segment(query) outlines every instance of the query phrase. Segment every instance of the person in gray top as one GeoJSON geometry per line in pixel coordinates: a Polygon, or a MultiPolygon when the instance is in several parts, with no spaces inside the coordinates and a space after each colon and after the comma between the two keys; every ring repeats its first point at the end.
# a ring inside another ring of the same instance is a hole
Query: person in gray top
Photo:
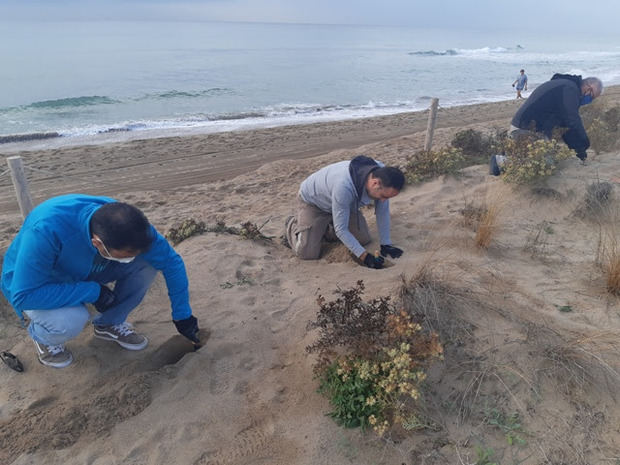
{"type": "Polygon", "coordinates": [[[366,156],[360,155],[349,161],[338,162],[324,167],[311,175],[302,182],[298,196],[298,214],[287,219],[285,236],[290,246],[298,257],[306,260],[319,259],[321,250],[321,243],[323,239],[330,241],[340,240],[362,264],[368,267],[378,269],[383,267],[385,256],[400,257],[404,251],[392,245],[390,235],[389,199],[399,194],[403,187],[405,179],[401,170],[394,167],[385,167],[384,164],[366,156]],[[368,253],[364,247],[371,240],[366,221],[359,208],[373,203],[379,232],[381,256],[368,253]]]}
{"type": "Polygon", "coordinates": [[[527,84],[528,80],[527,76],[524,71],[524,69],[520,69],[520,74],[517,78],[512,84],[512,88],[516,86],[517,95],[516,98],[518,99],[522,99],[521,91],[523,90],[527,91],[527,84]]]}

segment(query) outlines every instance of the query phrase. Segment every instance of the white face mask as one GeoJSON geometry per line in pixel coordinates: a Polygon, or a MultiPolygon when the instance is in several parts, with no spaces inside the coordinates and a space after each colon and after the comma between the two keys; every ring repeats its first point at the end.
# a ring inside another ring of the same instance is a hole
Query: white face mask
{"type": "Polygon", "coordinates": [[[112,261],[114,261],[125,264],[131,263],[136,257],[132,257],[120,258],[112,257],[110,253],[104,243],[97,237],[103,248],[107,254],[107,256],[100,253],[101,256],[106,259],[112,261]]]}
{"type": "Polygon", "coordinates": [[[136,258],[134,257],[120,258],[110,257],[112,256],[108,257],[103,257],[107,259],[107,260],[114,261],[125,264],[130,263],[136,258]]]}

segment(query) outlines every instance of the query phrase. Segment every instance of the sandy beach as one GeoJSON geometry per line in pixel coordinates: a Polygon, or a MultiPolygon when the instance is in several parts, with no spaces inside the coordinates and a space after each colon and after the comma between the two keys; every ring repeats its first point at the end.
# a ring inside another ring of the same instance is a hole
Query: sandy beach
{"type": "MultiPolygon", "coordinates": [[[[443,177],[407,188],[391,201],[392,240],[406,252],[386,270],[370,270],[355,264],[341,244],[317,261],[299,261],[279,240],[302,179],[327,164],[364,154],[397,166],[423,147],[428,113],[420,112],[358,120],[227,133],[155,139],[27,152],[5,151],[2,156],[21,155],[35,203],[58,194],[76,192],[111,196],[138,206],[162,233],[189,217],[212,224],[219,219],[233,226],[254,221],[272,241],[255,242],[227,234],[205,233],[181,242],[176,248],[185,261],[190,281],[191,302],[207,343],[198,351],[174,331],[166,289],[161,275],[129,321],[149,337],[150,345],[137,354],[93,338],[90,327],[68,345],[77,360],[67,369],[55,370],[39,365],[31,342],[4,298],[0,297],[0,349],[17,353],[27,369],[20,374],[0,366],[0,464],[187,464],[191,465],[440,464],[475,464],[481,450],[492,449],[497,463],[546,464],[617,464],[620,459],[620,355],[620,301],[605,290],[604,278],[596,262],[600,226],[576,215],[588,185],[598,180],[620,185],[619,153],[590,154],[587,167],[572,158],[546,184],[555,195],[536,194],[529,188],[508,188],[502,180],[489,176],[486,164],[465,168],[458,177],[443,177]],[[304,350],[317,336],[306,324],[316,316],[318,294],[330,299],[335,289],[352,287],[359,278],[366,284],[365,298],[391,295],[397,303],[402,282],[430,264],[438,279],[463,299],[444,311],[457,325],[444,341],[445,359],[432,364],[420,405],[428,421],[426,427],[381,438],[372,432],[339,428],[327,415],[329,402],[318,394],[312,374],[313,358],[304,350]],[[504,203],[496,237],[487,251],[475,246],[473,229],[463,222],[463,209],[502,197],[504,203]],[[492,410],[519,414],[521,445],[510,443],[506,431],[488,420],[492,410]]],[[[508,101],[439,109],[433,146],[445,146],[459,129],[506,129],[520,102],[508,101]]],[[[22,222],[8,175],[0,177],[0,253],[4,252],[22,222]]],[[[610,87],[600,99],[618,105],[620,87],[610,87]]],[[[374,240],[368,250],[379,247],[373,216],[366,214],[374,240]]]]}

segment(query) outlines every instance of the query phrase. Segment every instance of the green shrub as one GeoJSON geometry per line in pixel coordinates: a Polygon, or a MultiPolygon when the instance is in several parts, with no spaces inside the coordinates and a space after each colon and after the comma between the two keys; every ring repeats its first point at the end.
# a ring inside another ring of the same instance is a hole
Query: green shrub
{"type": "Polygon", "coordinates": [[[193,217],[185,220],[179,225],[171,228],[164,236],[174,245],[176,245],[190,237],[204,233],[207,229],[206,224],[202,221],[196,221],[193,217]]]}
{"type": "Polygon", "coordinates": [[[451,145],[456,148],[460,148],[464,154],[471,155],[479,155],[487,151],[487,144],[485,138],[481,132],[471,129],[458,131],[453,138],[451,142],[451,145]]]}
{"type": "Polygon", "coordinates": [[[265,223],[259,227],[254,223],[248,221],[243,223],[240,228],[226,225],[223,219],[217,217],[215,225],[208,225],[201,221],[197,221],[192,218],[188,218],[165,233],[165,237],[175,246],[184,240],[195,235],[199,235],[206,232],[225,233],[239,236],[243,239],[268,242],[272,240],[272,237],[262,234],[261,230],[265,223]]]}
{"type": "Polygon", "coordinates": [[[605,113],[605,104],[601,99],[597,99],[597,100],[590,104],[580,107],[579,111],[584,127],[588,127],[594,119],[603,117],[605,113]]]}
{"type": "Polygon", "coordinates": [[[596,117],[586,129],[591,145],[591,147],[595,152],[597,154],[608,151],[612,149],[616,140],[617,135],[613,134],[607,122],[603,119],[596,117]]]}
{"type": "Polygon", "coordinates": [[[613,107],[605,112],[603,116],[604,121],[612,132],[617,132],[619,128],[620,118],[620,107],[613,107]]]}
{"type": "Polygon", "coordinates": [[[410,353],[411,345],[402,342],[398,348],[383,348],[381,354],[370,360],[353,356],[339,358],[330,364],[320,380],[319,392],[329,397],[333,410],[329,414],[338,423],[348,427],[372,427],[378,434],[383,435],[392,422],[388,418],[393,417],[402,422],[404,412],[401,406],[403,399],[417,400],[419,396],[418,385],[425,377],[423,370],[416,365],[410,353]],[[398,414],[393,413],[395,409],[399,410],[398,414]]]}
{"type": "Polygon", "coordinates": [[[606,108],[605,101],[597,101],[592,104],[580,108],[580,112],[584,126],[588,134],[591,144],[592,149],[597,153],[605,152],[613,150],[620,139],[619,123],[620,125],[620,107],[616,106],[610,108],[606,108]]]}
{"type": "Polygon", "coordinates": [[[411,406],[419,396],[418,386],[425,378],[424,370],[426,363],[432,356],[441,356],[442,350],[437,334],[424,334],[420,325],[414,322],[409,314],[392,306],[389,297],[383,297],[367,302],[362,301],[363,281],[359,281],[353,289],[337,291],[338,299],[328,302],[320,295],[318,301],[320,307],[316,321],[309,323],[309,329],[319,329],[319,339],[306,350],[311,353],[318,353],[318,360],[314,367],[315,376],[319,381],[319,392],[329,398],[332,409],[330,416],[341,425],[348,427],[371,427],[380,435],[384,434],[391,425],[415,417],[411,406]]]}
{"type": "Polygon", "coordinates": [[[464,164],[464,160],[463,152],[460,148],[450,147],[444,147],[436,151],[420,151],[407,158],[404,170],[407,181],[411,183],[417,183],[446,174],[455,174],[464,164]]]}
{"type": "Polygon", "coordinates": [[[506,137],[506,131],[501,131],[496,129],[494,133],[484,133],[472,129],[468,129],[457,132],[451,141],[451,145],[456,148],[461,149],[464,155],[468,158],[473,158],[473,161],[482,161],[486,162],[489,156],[497,152],[498,148],[502,145],[503,141],[506,137]]]}
{"type": "Polygon", "coordinates": [[[573,157],[576,154],[564,144],[555,140],[538,139],[530,137],[521,137],[514,139],[506,139],[504,143],[504,150],[507,157],[502,175],[503,179],[509,182],[517,184],[525,184],[532,183],[539,181],[552,175],[557,168],[559,161],[573,157]]]}

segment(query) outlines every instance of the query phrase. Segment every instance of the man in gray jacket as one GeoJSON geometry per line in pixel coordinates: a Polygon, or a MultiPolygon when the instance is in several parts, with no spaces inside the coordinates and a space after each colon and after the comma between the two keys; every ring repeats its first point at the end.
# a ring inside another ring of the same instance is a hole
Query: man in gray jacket
{"type": "Polygon", "coordinates": [[[340,240],[363,265],[377,269],[383,268],[384,256],[400,257],[403,251],[391,244],[390,227],[389,198],[398,195],[404,184],[405,179],[403,174],[398,168],[388,167],[366,156],[357,156],[353,160],[338,162],[327,166],[314,173],[302,182],[298,197],[298,214],[286,221],[286,240],[299,258],[307,260],[319,259],[323,237],[329,241],[340,240]],[[363,247],[371,241],[368,225],[359,208],[374,202],[382,256],[376,257],[363,247]]]}

